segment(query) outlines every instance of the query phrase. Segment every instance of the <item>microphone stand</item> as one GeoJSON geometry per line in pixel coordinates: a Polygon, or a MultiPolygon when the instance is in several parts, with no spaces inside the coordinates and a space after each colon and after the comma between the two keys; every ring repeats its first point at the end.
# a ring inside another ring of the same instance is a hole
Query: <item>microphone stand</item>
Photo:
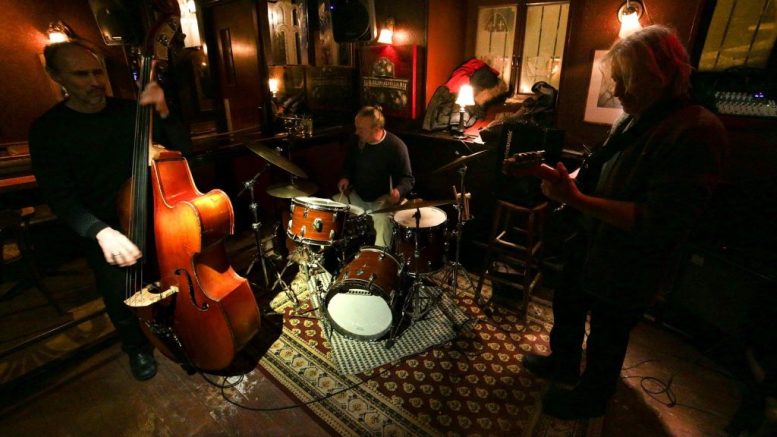
{"type": "Polygon", "coordinates": [[[469,215],[469,209],[466,204],[465,177],[468,169],[466,165],[462,165],[458,170],[460,177],[460,193],[456,196],[457,222],[455,231],[456,243],[455,258],[447,267],[447,271],[443,277],[442,282],[450,285],[452,289],[454,298],[456,296],[458,287],[458,277],[460,273],[466,278],[467,284],[467,288],[475,292],[476,289],[469,274],[460,262],[461,243],[464,225],[473,218],[469,215]]]}
{"type": "Polygon", "coordinates": [[[265,163],[265,165],[251,180],[244,182],[244,188],[238,193],[238,197],[248,189],[251,201],[249,208],[252,214],[253,221],[251,225],[254,234],[254,238],[257,251],[247,269],[245,273],[246,278],[250,275],[257,263],[261,265],[264,281],[264,287],[270,286],[270,278],[269,274],[270,268],[275,271],[276,267],[273,261],[264,251],[262,241],[261,230],[262,224],[259,219],[259,206],[255,196],[254,185],[262,173],[269,167],[269,163],[265,163]]]}

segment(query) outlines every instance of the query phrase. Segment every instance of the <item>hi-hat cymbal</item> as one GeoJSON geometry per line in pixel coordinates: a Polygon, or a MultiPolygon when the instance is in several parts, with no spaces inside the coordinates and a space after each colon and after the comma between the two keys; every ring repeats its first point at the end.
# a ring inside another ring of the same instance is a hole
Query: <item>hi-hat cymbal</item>
{"type": "Polygon", "coordinates": [[[292,198],[302,196],[308,196],[316,192],[318,189],[317,185],[311,182],[302,180],[298,180],[291,182],[274,184],[268,187],[266,191],[270,196],[278,198],[292,198]]]}
{"type": "Polygon", "coordinates": [[[399,204],[386,207],[382,208],[378,210],[372,211],[372,213],[385,213],[425,207],[430,207],[444,205],[454,203],[450,200],[428,200],[426,201],[417,199],[413,199],[409,200],[403,204],[399,204]]]}
{"type": "Polygon", "coordinates": [[[251,151],[263,158],[272,164],[296,176],[303,178],[309,178],[303,170],[283,156],[274,149],[268,147],[257,143],[246,145],[251,151]]]}
{"type": "Polygon", "coordinates": [[[438,168],[431,172],[431,174],[435,174],[452,169],[457,168],[466,163],[476,158],[489,151],[489,149],[485,149],[473,153],[468,155],[463,155],[458,157],[452,161],[438,168]]]}

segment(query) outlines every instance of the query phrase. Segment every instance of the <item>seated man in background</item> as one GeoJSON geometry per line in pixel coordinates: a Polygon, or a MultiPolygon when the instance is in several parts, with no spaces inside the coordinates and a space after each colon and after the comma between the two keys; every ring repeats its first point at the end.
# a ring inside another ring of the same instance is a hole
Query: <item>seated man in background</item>
{"type": "MultiPolygon", "coordinates": [[[[349,145],[344,163],[343,176],[338,183],[340,194],[334,196],[334,200],[355,205],[369,212],[397,203],[412,189],[414,183],[407,145],[395,135],[385,130],[385,119],[379,107],[368,106],[361,109],[355,117],[355,136],[349,145]]],[[[375,246],[390,246],[392,231],[388,213],[372,214],[373,222],[376,233],[375,246]]]]}

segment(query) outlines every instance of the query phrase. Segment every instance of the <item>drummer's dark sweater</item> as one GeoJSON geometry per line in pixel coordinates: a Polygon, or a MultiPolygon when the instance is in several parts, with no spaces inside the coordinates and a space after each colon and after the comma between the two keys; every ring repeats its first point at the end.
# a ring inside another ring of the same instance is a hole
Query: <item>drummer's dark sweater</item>
{"type": "Polygon", "coordinates": [[[346,156],[344,168],[344,177],[349,179],[350,184],[364,201],[371,202],[381,196],[389,193],[390,176],[394,187],[398,189],[401,197],[406,197],[412,188],[414,183],[407,147],[403,141],[390,132],[386,132],[385,138],[377,144],[366,144],[361,149],[355,137],[350,145],[346,156]]]}
{"type": "MultiPolygon", "coordinates": [[[[130,176],[131,169],[136,102],[128,100],[108,98],[106,108],[96,113],[81,113],[68,108],[63,101],[56,105],[34,122],[29,135],[29,143],[33,169],[38,185],[54,213],[82,237],[94,238],[97,233],[107,226],[116,227],[118,223],[116,198],[121,187],[130,176]]],[[[171,117],[165,120],[155,117],[155,135],[163,145],[188,153],[190,148],[190,139],[182,124],[171,117]]]]}

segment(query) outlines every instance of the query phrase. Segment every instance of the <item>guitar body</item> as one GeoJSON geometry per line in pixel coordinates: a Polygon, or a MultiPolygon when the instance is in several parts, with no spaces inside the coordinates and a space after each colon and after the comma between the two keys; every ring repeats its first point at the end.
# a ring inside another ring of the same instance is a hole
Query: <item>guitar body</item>
{"type": "MultiPolygon", "coordinates": [[[[234,215],[230,200],[222,190],[213,190],[205,194],[199,192],[194,185],[188,165],[179,152],[163,151],[151,166],[151,182],[153,189],[155,238],[162,291],[177,285],[179,292],[143,310],[152,313],[150,318],[140,316],[146,320],[154,320],[157,326],[171,330],[188,362],[199,369],[216,370],[227,367],[241,348],[256,334],[260,325],[260,313],[248,281],[237,274],[229,264],[223,242],[227,235],[233,233],[234,215]]],[[[154,333],[153,324],[145,327],[160,350],[173,360],[182,361],[179,353],[175,351],[161,329],[154,333]]]]}

